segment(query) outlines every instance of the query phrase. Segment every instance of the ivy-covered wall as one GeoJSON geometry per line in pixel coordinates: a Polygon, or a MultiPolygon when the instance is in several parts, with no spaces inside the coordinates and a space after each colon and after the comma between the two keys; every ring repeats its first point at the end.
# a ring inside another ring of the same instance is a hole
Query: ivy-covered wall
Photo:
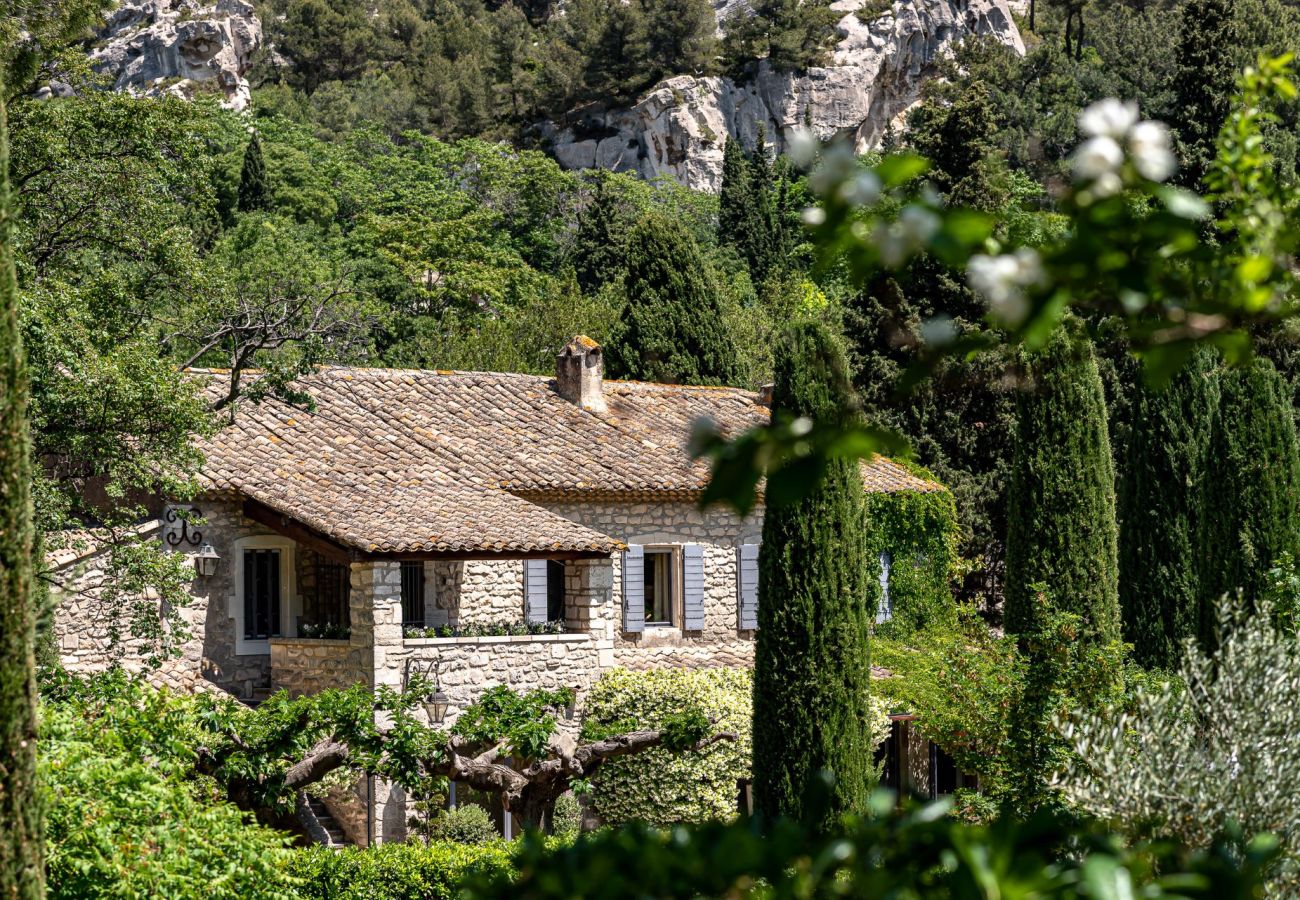
{"type": "Polygon", "coordinates": [[[955,621],[957,612],[950,584],[957,564],[960,532],[954,499],[949,491],[870,493],[867,499],[867,530],[872,563],[879,578],[881,551],[887,551],[892,559],[889,585],[893,614],[891,620],[876,626],[877,634],[894,637],[909,634],[932,623],[955,621]]]}
{"type": "Polygon", "coordinates": [[[593,779],[591,800],[597,813],[607,824],[639,820],[659,825],[727,818],[737,813],[737,779],[750,777],[752,680],[750,670],[725,668],[697,670],[671,669],[635,672],[619,668],[603,674],[587,695],[583,727],[584,738],[589,739],[640,728],[660,727],[668,717],[694,705],[715,722],[717,730],[735,732],[740,739],[720,742],[699,753],[675,753],[659,748],[625,759],[615,759],[604,765],[593,779]]]}

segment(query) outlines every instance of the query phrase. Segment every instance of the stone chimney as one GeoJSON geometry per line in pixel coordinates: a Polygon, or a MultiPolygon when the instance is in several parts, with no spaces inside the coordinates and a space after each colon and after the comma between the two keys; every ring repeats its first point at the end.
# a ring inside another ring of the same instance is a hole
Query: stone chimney
{"type": "Polygon", "coordinates": [[[600,346],[592,339],[584,335],[577,335],[569,342],[557,357],[556,381],[558,393],[565,399],[589,411],[603,413],[608,410],[603,396],[603,355],[600,346]]]}

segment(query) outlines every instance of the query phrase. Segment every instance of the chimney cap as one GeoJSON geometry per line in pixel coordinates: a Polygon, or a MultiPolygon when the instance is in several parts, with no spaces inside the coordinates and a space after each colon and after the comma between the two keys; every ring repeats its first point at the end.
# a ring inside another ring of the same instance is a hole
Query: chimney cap
{"type": "Polygon", "coordinates": [[[562,351],[563,355],[573,356],[584,355],[593,351],[600,352],[601,348],[598,342],[591,338],[582,334],[578,334],[571,339],[565,346],[562,351]]]}
{"type": "Polygon", "coordinates": [[[760,386],[756,400],[756,404],[770,408],[772,404],[774,387],[774,383],[768,383],[760,386]]]}

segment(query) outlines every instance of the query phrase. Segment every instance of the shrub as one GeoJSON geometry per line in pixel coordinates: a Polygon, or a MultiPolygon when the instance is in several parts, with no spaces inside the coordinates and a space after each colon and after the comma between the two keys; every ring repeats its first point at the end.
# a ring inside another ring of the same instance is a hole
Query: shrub
{"type": "Polygon", "coordinates": [[[641,820],[659,825],[731,817],[737,810],[737,779],[749,777],[752,679],[748,670],[733,669],[632,671],[617,669],[602,675],[586,697],[583,739],[593,739],[634,729],[660,727],[685,708],[694,707],[713,720],[715,729],[737,732],[740,740],[719,742],[699,753],[675,753],[660,747],[630,758],[613,760],[603,765],[592,781],[592,803],[602,820],[614,823],[641,820]]]}
{"type": "MultiPolygon", "coordinates": [[[[871,566],[879,574],[881,552],[889,553],[891,560],[889,592],[892,615],[889,621],[876,626],[878,635],[901,636],[930,625],[956,622],[956,609],[951,584],[957,562],[960,533],[953,496],[947,490],[926,492],[904,491],[869,494],[866,499],[867,534],[871,566]]],[[[917,472],[926,477],[934,477],[925,472],[917,472]]]]}
{"type": "Polygon", "coordinates": [[[462,882],[469,877],[491,876],[506,884],[513,875],[510,846],[502,840],[490,843],[471,845],[443,842],[426,845],[416,842],[383,845],[367,850],[351,848],[339,851],[318,847],[295,852],[287,868],[289,874],[300,881],[297,887],[298,896],[311,900],[447,900],[460,896],[462,882]]]}
{"type": "Polygon", "coordinates": [[[452,843],[471,844],[484,844],[498,839],[499,835],[488,811],[477,804],[470,803],[443,811],[433,819],[430,825],[429,833],[432,840],[452,843]]]}
{"type": "Polygon", "coordinates": [[[119,750],[123,735],[89,726],[77,712],[48,704],[44,708],[39,772],[47,798],[47,868],[51,898],[139,897],[278,898],[293,896],[281,867],[289,853],[285,836],[252,823],[247,815],[221,799],[212,785],[186,779],[163,758],[150,756],[147,750],[132,751],[129,737],[119,750]]]}
{"type": "Polygon", "coordinates": [[[582,811],[581,806],[576,796],[572,793],[565,793],[558,798],[555,805],[552,822],[552,833],[554,837],[563,840],[571,840],[577,837],[581,830],[582,811]]]}
{"type": "Polygon", "coordinates": [[[1271,876],[1281,895],[1294,896],[1300,885],[1300,741],[1300,650],[1296,638],[1277,626],[1266,603],[1255,613],[1234,609],[1225,602],[1219,606],[1218,625],[1225,638],[1213,657],[1192,641],[1186,641],[1179,679],[1139,688],[1131,712],[1106,710],[1061,724],[1077,756],[1059,780],[1068,801],[1137,837],[1171,836],[1194,848],[1207,848],[1236,829],[1247,834],[1268,830],[1282,840],[1281,857],[1271,876]]]}

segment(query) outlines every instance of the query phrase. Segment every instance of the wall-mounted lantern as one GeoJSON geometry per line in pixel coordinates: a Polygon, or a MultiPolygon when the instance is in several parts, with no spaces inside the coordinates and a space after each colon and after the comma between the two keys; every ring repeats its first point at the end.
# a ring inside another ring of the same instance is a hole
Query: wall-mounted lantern
{"type": "Polygon", "coordinates": [[[200,577],[209,578],[216,574],[218,564],[221,558],[214,548],[211,543],[205,543],[194,558],[195,571],[200,577]]]}
{"type": "Polygon", "coordinates": [[[441,689],[440,676],[440,659],[427,662],[407,658],[403,678],[403,690],[409,689],[413,676],[432,677],[433,683],[433,691],[423,696],[420,701],[431,725],[440,726],[444,723],[450,704],[450,697],[441,689]]]}

